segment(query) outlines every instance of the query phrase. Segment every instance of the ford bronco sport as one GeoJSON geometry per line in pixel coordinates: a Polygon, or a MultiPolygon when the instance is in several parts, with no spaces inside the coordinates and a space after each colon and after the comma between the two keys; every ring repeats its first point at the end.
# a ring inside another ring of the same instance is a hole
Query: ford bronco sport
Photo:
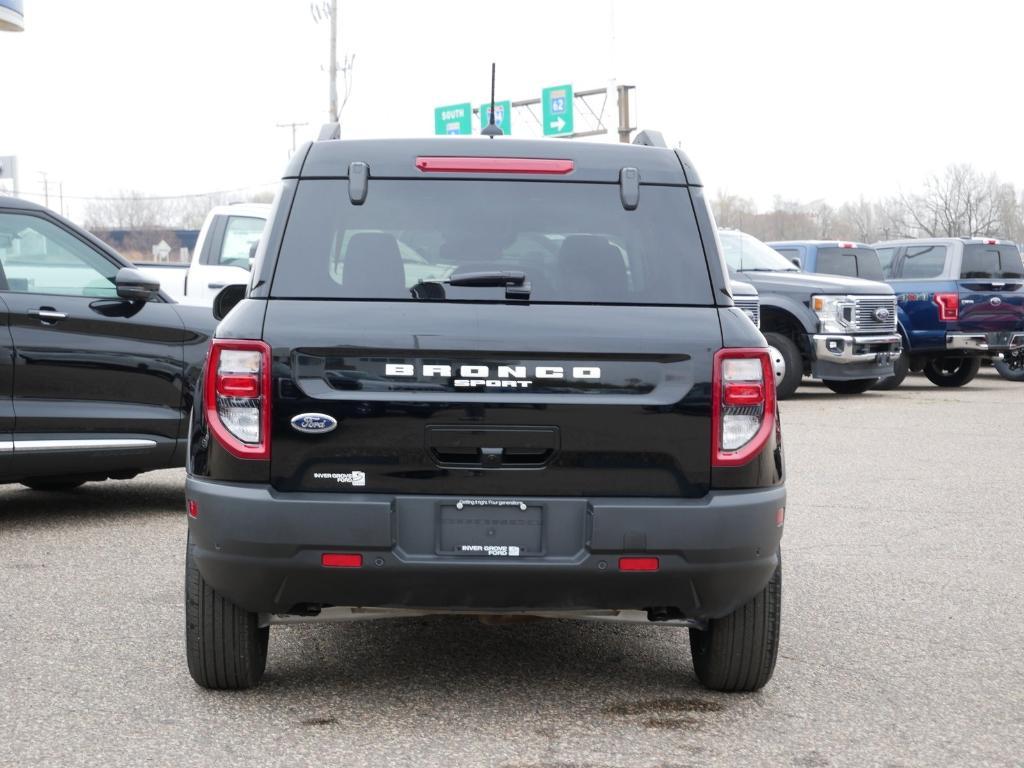
{"type": "Polygon", "coordinates": [[[780,548],[785,502],[783,454],[772,367],[765,340],[730,295],[730,283],[701,182],[686,156],[644,132],[639,146],[503,139],[325,140],[302,147],[288,167],[241,299],[219,325],[204,371],[202,403],[193,412],[187,485],[186,639],[188,667],[198,685],[221,689],[252,687],[264,673],[270,625],[293,620],[336,621],[435,612],[530,615],[652,622],[689,629],[694,670],[702,684],[723,691],[753,691],[770,680],[777,655],[781,604],[780,548]]]}

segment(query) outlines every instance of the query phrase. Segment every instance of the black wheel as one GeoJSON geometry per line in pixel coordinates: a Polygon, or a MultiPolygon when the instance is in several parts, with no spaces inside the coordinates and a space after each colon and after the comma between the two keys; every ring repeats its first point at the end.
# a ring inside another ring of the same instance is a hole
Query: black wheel
{"type": "Polygon", "coordinates": [[[898,388],[902,383],[908,374],[910,369],[910,364],[909,355],[905,347],[901,352],[900,356],[894,361],[894,372],[892,376],[882,378],[877,381],[873,388],[877,390],[893,390],[898,388]]]}
{"type": "Polygon", "coordinates": [[[934,384],[941,387],[958,387],[963,386],[975,378],[980,368],[981,359],[976,357],[940,357],[927,360],[923,370],[926,377],[934,384]]]}
{"type": "Polygon", "coordinates": [[[690,629],[690,644],[695,673],[701,684],[710,689],[726,692],[742,692],[758,690],[769,681],[774,671],[779,645],[782,585],[780,552],[779,564],[771,580],[762,591],[747,603],[723,618],[712,620],[706,630],[690,629]]]}
{"type": "Polygon", "coordinates": [[[785,399],[791,396],[801,383],[803,372],[803,362],[799,349],[795,343],[788,337],[776,332],[768,332],[763,335],[772,349],[773,362],[776,358],[781,357],[783,364],[781,374],[776,376],[776,391],[778,400],[785,399]]]}
{"type": "Polygon", "coordinates": [[[1018,382],[1024,382],[1024,350],[1019,350],[1014,353],[1006,356],[1003,360],[997,360],[992,363],[997,372],[1005,379],[1018,382]]]}
{"type": "Polygon", "coordinates": [[[30,479],[28,480],[23,480],[21,484],[33,490],[40,491],[49,491],[53,492],[70,491],[84,484],[84,480],[39,479],[30,479]]]}
{"type": "Polygon", "coordinates": [[[861,394],[872,388],[878,380],[876,379],[857,379],[855,380],[823,380],[823,383],[832,391],[837,394],[846,395],[852,395],[861,394]]]}
{"type": "Polygon", "coordinates": [[[194,562],[192,544],[190,538],[187,545],[185,610],[186,616],[186,652],[189,671],[196,683],[205,688],[223,690],[250,688],[258,684],[265,670],[270,627],[259,627],[257,614],[243,610],[226,598],[221,596],[206,583],[194,562]]]}

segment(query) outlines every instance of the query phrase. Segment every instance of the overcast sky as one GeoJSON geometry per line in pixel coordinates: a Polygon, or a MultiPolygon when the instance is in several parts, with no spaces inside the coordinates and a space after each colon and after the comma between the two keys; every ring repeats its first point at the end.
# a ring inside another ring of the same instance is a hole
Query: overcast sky
{"type": "MultiPolygon", "coordinates": [[[[690,155],[709,188],[752,197],[765,207],[776,195],[806,201],[823,198],[833,203],[916,188],[925,176],[955,162],[965,162],[1024,185],[1022,53],[1023,4],[1007,2],[766,2],[470,1],[394,2],[341,0],[341,52],[355,55],[352,95],[342,115],[343,135],[353,137],[431,135],[434,106],[488,98],[490,61],[497,61],[498,99],[539,97],[542,87],[570,83],[578,90],[604,87],[613,81],[636,85],[635,117],[640,126],[658,129],[690,155]]],[[[314,22],[307,0],[25,0],[26,32],[0,34],[0,155],[19,156],[22,193],[42,194],[41,170],[49,174],[52,208],[60,181],[71,213],[80,219],[85,198],[134,189],[154,196],[256,187],[277,179],[291,149],[291,133],[276,122],[308,122],[298,138],[311,139],[327,115],[328,25],[314,22]]],[[[513,132],[521,137],[537,133],[517,112],[513,132]]],[[[608,99],[607,122],[615,129],[614,98],[608,99]]]]}

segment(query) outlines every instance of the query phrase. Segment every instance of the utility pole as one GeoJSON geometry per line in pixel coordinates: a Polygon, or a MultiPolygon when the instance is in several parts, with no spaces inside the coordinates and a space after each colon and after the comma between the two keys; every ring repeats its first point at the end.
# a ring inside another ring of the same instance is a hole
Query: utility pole
{"type": "Polygon", "coordinates": [[[304,122],[302,123],[292,122],[290,123],[277,123],[276,126],[280,128],[291,128],[292,136],[292,143],[291,154],[295,153],[297,147],[296,140],[296,131],[297,127],[303,127],[309,124],[304,122]]]}
{"type": "Polygon", "coordinates": [[[36,172],[42,177],[44,188],[44,197],[45,205],[48,209],[49,206],[48,193],[48,176],[47,172],[43,171],[36,172]]]}
{"type": "Polygon", "coordinates": [[[337,86],[337,29],[338,7],[337,0],[330,0],[330,51],[329,66],[330,88],[330,122],[335,123],[339,122],[337,86]]]}
{"type": "Polygon", "coordinates": [[[629,91],[634,89],[636,86],[624,85],[617,85],[618,99],[618,112],[619,116],[618,131],[620,143],[630,143],[631,139],[631,134],[635,127],[630,125],[629,100],[629,91]]]}

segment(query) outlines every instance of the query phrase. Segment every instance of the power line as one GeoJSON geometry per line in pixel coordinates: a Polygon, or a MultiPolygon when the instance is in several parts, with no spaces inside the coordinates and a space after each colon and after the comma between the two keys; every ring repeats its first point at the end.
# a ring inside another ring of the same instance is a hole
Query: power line
{"type": "MultiPolygon", "coordinates": [[[[150,200],[154,201],[171,200],[178,200],[201,197],[209,197],[219,195],[225,195],[270,187],[278,182],[274,181],[266,183],[230,189],[174,195],[155,195],[111,196],[63,195],[65,199],[89,201],[119,202],[137,200],[150,200]]],[[[19,196],[45,198],[45,193],[21,191],[19,196]]]]}

